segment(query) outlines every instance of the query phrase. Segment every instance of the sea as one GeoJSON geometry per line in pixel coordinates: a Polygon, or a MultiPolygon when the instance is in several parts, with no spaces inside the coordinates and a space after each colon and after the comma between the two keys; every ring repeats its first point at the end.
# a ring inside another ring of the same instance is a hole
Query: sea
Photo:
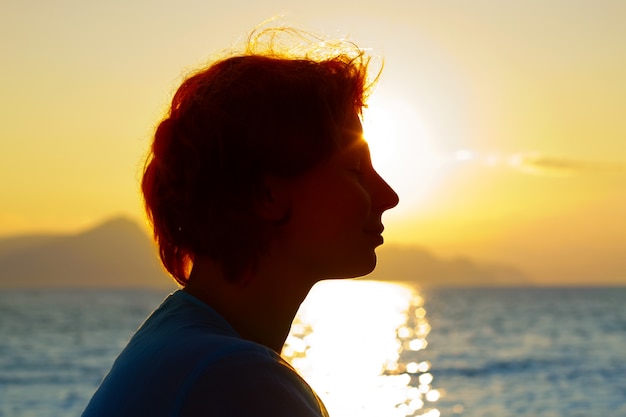
{"type": "MultiPolygon", "coordinates": [[[[559,288],[455,288],[423,289],[406,284],[358,280],[324,282],[316,285],[298,313],[282,353],[320,395],[333,417],[377,416],[474,417],[591,417],[626,416],[626,288],[567,287],[559,288]]],[[[140,289],[111,290],[85,289],[0,290],[0,417],[52,417],[79,416],[114,359],[144,319],[168,293],[164,291],[140,289]]]]}

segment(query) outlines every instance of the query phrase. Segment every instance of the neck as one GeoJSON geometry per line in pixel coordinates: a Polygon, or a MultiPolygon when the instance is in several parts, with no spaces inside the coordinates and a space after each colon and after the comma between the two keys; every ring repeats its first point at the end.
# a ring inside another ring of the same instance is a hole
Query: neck
{"type": "Polygon", "coordinates": [[[185,290],[209,305],[225,318],[242,337],[268,347],[280,354],[293,320],[301,303],[305,298],[313,284],[310,280],[300,278],[278,268],[267,270],[260,265],[256,272],[233,282],[226,280],[218,264],[211,260],[198,259],[195,263],[185,290]]]}

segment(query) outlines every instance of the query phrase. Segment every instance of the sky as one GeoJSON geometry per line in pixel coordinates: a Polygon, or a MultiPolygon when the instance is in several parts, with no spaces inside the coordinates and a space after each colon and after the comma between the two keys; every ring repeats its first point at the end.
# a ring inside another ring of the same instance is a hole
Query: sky
{"type": "Polygon", "coordinates": [[[0,237],[26,233],[75,232],[121,214],[144,222],[138,183],[151,134],[184,75],[209,61],[211,57],[238,44],[254,27],[269,18],[332,38],[347,37],[384,62],[384,70],[365,114],[364,127],[376,167],[400,195],[401,205],[384,216],[386,243],[424,247],[443,257],[464,256],[483,261],[507,263],[518,267],[540,284],[626,284],[626,24],[626,2],[619,0],[578,1],[420,0],[357,1],[235,0],[226,2],[141,0],[131,1],[27,0],[0,4],[0,115],[0,237]]]}

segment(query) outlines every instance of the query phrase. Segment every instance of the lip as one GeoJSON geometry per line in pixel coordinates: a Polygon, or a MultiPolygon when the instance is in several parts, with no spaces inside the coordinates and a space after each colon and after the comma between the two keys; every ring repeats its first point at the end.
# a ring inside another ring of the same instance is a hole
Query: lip
{"type": "Polygon", "coordinates": [[[376,228],[378,229],[370,230],[365,230],[366,234],[373,237],[377,242],[377,246],[382,244],[384,243],[384,239],[382,235],[383,229],[384,228],[376,228]]]}
{"type": "Polygon", "coordinates": [[[381,224],[380,226],[376,226],[371,228],[367,228],[363,231],[368,234],[382,235],[384,228],[381,224]]]}
{"type": "Polygon", "coordinates": [[[381,234],[373,235],[375,234],[371,235],[376,239],[376,246],[380,246],[381,245],[384,243],[384,239],[381,234]]]}

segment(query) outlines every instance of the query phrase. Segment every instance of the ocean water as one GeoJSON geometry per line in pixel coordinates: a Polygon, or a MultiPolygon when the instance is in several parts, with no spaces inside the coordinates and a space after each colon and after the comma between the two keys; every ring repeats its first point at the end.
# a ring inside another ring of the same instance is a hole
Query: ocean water
{"type": "MultiPolygon", "coordinates": [[[[315,287],[299,313],[283,352],[323,398],[333,417],[372,416],[482,416],[585,417],[626,416],[626,288],[526,288],[421,290],[401,285],[366,281],[331,281],[315,287]]],[[[78,416],[116,356],[139,325],[167,294],[148,290],[13,290],[0,292],[0,417],[78,416]]]]}
{"type": "Polygon", "coordinates": [[[489,416],[532,416],[559,417],[626,416],[626,288],[529,288],[525,289],[503,289],[441,290],[433,293],[428,304],[432,329],[428,353],[438,385],[447,391],[437,406],[448,415],[489,416]]]}

